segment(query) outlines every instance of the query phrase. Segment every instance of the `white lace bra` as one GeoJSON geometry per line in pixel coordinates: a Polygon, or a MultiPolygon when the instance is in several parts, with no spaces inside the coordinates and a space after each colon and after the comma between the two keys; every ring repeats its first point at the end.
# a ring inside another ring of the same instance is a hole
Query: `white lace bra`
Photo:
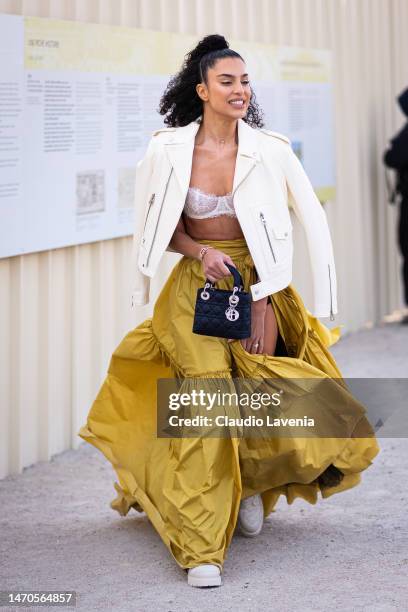
{"type": "Polygon", "coordinates": [[[194,187],[189,187],[185,203],[184,210],[185,214],[190,217],[200,219],[216,217],[223,215],[236,216],[234,208],[232,192],[230,192],[224,195],[218,195],[204,192],[198,188],[194,187]]]}

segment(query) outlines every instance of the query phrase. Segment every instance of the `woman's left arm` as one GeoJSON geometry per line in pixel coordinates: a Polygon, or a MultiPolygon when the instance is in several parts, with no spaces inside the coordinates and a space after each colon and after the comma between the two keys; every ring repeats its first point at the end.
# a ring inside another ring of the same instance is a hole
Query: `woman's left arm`
{"type": "MultiPolygon", "coordinates": [[[[257,313],[265,314],[268,300],[268,296],[264,296],[266,297],[259,299],[261,300],[252,301],[251,306],[251,310],[257,313]]],[[[255,273],[255,277],[256,277],[254,282],[256,283],[261,280],[260,279],[258,274],[256,268],[254,268],[255,273]]]]}
{"type": "Polygon", "coordinates": [[[281,160],[289,193],[295,212],[305,231],[311,263],[314,293],[314,305],[312,314],[317,317],[329,317],[333,320],[337,311],[337,283],[332,241],[325,211],[317,197],[302,164],[289,143],[285,143],[281,150],[281,160]]]}

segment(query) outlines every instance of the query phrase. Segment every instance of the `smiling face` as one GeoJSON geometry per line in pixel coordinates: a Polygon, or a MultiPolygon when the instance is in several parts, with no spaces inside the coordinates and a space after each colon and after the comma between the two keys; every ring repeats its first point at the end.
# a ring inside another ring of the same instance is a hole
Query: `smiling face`
{"type": "Polygon", "coordinates": [[[215,63],[213,67],[208,69],[207,76],[208,84],[200,83],[196,86],[196,91],[203,102],[204,108],[213,112],[219,114],[235,119],[244,117],[247,112],[251,95],[251,91],[249,79],[245,63],[239,58],[229,57],[220,59],[215,63]]]}

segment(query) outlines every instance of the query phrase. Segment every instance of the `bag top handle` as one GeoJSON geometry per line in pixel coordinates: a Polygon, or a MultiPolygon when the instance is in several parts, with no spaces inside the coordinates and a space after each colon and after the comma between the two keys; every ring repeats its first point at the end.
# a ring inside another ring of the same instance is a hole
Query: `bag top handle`
{"type": "MultiPolygon", "coordinates": [[[[224,262],[225,264],[230,270],[234,278],[234,289],[236,286],[239,290],[243,288],[243,281],[242,277],[240,273],[236,267],[228,263],[224,262]]],[[[207,279],[206,280],[206,284],[208,283],[210,286],[214,288],[214,283],[213,283],[207,279]]]]}

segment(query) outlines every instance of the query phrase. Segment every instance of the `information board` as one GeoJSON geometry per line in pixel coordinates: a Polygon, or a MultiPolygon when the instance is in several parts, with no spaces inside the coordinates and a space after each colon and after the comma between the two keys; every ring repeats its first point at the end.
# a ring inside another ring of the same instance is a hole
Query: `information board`
{"type": "MultiPolygon", "coordinates": [[[[135,168],[137,161],[143,156],[152,131],[163,126],[163,118],[158,112],[159,101],[171,76],[179,70],[185,54],[197,43],[197,36],[87,23],[0,14],[0,258],[102,240],[133,234],[135,168]]],[[[333,121],[330,51],[275,46],[229,39],[230,47],[240,53],[245,60],[257,100],[264,113],[265,128],[286,133],[304,166],[320,199],[324,201],[334,198],[333,121]]]]}

